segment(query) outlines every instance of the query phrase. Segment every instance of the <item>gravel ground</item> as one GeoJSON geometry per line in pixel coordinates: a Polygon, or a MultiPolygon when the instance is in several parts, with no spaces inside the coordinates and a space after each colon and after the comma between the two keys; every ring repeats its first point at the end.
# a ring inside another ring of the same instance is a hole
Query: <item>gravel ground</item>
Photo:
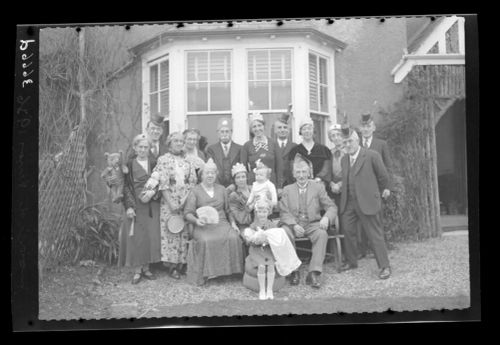
{"type": "Polygon", "coordinates": [[[358,269],[337,274],[332,263],[325,263],[322,289],[316,290],[304,284],[308,265],[301,266],[302,280],[299,286],[287,285],[276,294],[274,301],[259,301],[256,293],[241,286],[241,276],[223,277],[210,280],[204,287],[197,287],[187,284],[184,277],[179,281],[172,279],[164,271],[156,271],[159,279],[152,281],[144,281],[137,285],[130,284],[132,273],[131,269],[99,266],[84,267],[80,266],[62,267],[55,271],[46,273],[40,289],[40,319],[45,320],[145,317],[211,315],[248,315],[302,313],[308,314],[330,312],[351,312],[395,310],[462,309],[470,306],[468,236],[445,236],[423,242],[401,243],[389,253],[393,272],[390,280],[377,279],[378,270],[374,259],[360,259],[358,269]]]}

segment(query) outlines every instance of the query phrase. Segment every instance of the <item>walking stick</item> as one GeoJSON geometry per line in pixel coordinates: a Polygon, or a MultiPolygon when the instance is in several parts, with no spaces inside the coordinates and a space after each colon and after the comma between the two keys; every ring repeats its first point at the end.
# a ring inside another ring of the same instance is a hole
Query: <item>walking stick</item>
{"type": "Polygon", "coordinates": [[[135,217],[133,217],[131,223],[129,234],[129,236],[133,236],[134,234],[134,229],[135,217]]]}

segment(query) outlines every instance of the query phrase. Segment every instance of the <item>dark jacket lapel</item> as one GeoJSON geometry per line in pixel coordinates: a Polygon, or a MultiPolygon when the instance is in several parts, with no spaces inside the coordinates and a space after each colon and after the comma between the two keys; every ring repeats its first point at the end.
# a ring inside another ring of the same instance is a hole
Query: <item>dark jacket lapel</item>
{"type": "Polygon", "coordinates": [[[352,168],[354,169],[354,175],[356,175],[359,171],[365,160],[366,149],[361,147],[358,156],[354,165],[352,168]]]}
{"type": "Polygon", "coordinates": [[[233,162],[237,155],[238,154],[236,146],[234,142],[232,141],[231,140],[231,144],[229,152],[229,156],[231,163],[233,162]]]}

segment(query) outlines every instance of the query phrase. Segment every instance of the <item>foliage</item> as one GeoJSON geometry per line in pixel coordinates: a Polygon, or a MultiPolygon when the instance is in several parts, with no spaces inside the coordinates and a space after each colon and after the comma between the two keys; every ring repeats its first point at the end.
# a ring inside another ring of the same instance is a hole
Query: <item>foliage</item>
{"type": "Polygon", "coordinates": [[[116,263],[118,257],[119,243],[118,236],[120,224],[120,215],[113,213],[103,204],[97,204],[82,208],[78,213],[76,224],[70,231],[70,239],[69,254],[74,256],[70,259],[74,263],[84,260],[105,261],[110,264],[116,263]]]}
{"type": "Polygon", "coordinates": [[[393,162],[393,174],[394,190],[383,210],[383,220],[387,238],[394,240],[421,239],[428,236],[428,231],[423,227],[424,215],[427,211],[422,199],[427,196],[422,192],[427,188],[429,167],[426,158],[427,153],[423,141],[422,137],[428,134],[421,102],[427,98],[422,90],[424,86],[413,79],[413,84],[407,88],[406,95],[390,109],[380,111],[382,123],[377,126],[377,132],[379,136],[387,141],[393,162]]]}

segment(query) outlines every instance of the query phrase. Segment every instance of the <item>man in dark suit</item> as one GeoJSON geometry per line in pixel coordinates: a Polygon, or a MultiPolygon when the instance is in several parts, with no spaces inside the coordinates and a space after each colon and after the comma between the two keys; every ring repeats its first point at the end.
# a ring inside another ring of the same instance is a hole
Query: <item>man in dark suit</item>
{"type": "Polygon", "coordinates": [[[376,126],[374,122],[371,114],[364,114],[361,116],[360,127],[361,136],[360,141],[360,145],[365,148],[377,151],[381,156],[386,169],[390,172],[392,168],[392,164],[387,143],[385,140],[374,137],[373,134],[376,130],[376,126]]]}
{"type": "Polygon", "coordinates": [[[218,169],[217,183],[227,187],[232,184],[231,170],[234,164],[240,161],[240,154],[242,146],[232,141],[232,123],[230,118],[220,118],[217,125],[217,130],[219,137],[219,142],[212,145],[207,148],[207,160],[211,157],[215,163],[218,169]]]}
{"type": "Polygon", "coordinates": [[[276,136],[276,140],[278,148],[278,155],[283,161],[285,165],[283,171],[282,186],[277,186],[278,189],[282,188],[287,185],[294,183],[294,180],[291,167],[287,164],[289,161],[289,154],[293,147],[298,145],[290,140],[290,131],[288,123],[289,117],[290,115],[287,113],[283,113],[278,119],[275,123],[274,129],[276,136]]]}
{"type": "MultiPolygon", "coordinates": [[[[167,152],[167,150],[163,139],[162,141],[164,130],[164,117],[159,114],[160,113],[156,113],[151,115],[151,117],[147,124],[146,129],[146,135],[150,144],[150,155],[156,159],[167,152]]],[[[132,150],[129,156],[129,159],[136,157],[136,153],[132,150]]]]}
{"type": "MultiPolygon", "coordinates": [[[[372,115],[368,113],[361,115],[360,124],[360,133],[361,131],[360,145],[365,148],[377,151],[381,156],[387,170],[390,174],[392,168],[392,164],[387,143],[385,140],[374,137],[373,134],[375,132],[376,128],[372,115]]],[[[370,248],[367,237],[360,226],[358,232],[359,250],[360,258],[365,257],[370,248]]],[[[391,189],[391,181],[389,181],[389,189],[391,189]]]]}
{"type": "Polygon", "coordinates": [[[379,215],[381,208],[381,199],[390,196],[389,185],[389,175],[379,153],[375,151],[360,147],[358,134],[349,127],[342,128],[344,139],[344,146],[347,154],[342,158],[342,180],[340,210],[344,232],[345,254],[347,262],[341,267],[345,270],[357,268],[358,255],[357,250],[357,240],[358,222],[362,223],[363,229],[371,243],[380,270],[379,275],[380,280],[390,278],[391,272],[390,265],[382,227],[379,215]]]}
{"type": "MultiPolygon", "coordinates": [[[[311,162],[299,154],[297,154],[293,162],[293,175],[297,182],[286,186],[285,185],[279,204],[281,223],[292,243],[295,244],[295,237],[301,237],[305,236],[309,238],[312,244],[312,256],[309,265],[309,272],[305,282],[315,288],[319,288],[321,284],[320,278],[325,257],[328,238],[327,232],[329,225],[333,224],[337,217],[337,208],[333,201],[328,197],[324,184],[311,180],[313,170],[311,162]],[[324,216],[321,215],[321,211],[325,211],[324,216]]],[[[297,285],[300,280],[299,270],[296,270],[290,274],[290,281],[292,285],[297,285]]]]}

